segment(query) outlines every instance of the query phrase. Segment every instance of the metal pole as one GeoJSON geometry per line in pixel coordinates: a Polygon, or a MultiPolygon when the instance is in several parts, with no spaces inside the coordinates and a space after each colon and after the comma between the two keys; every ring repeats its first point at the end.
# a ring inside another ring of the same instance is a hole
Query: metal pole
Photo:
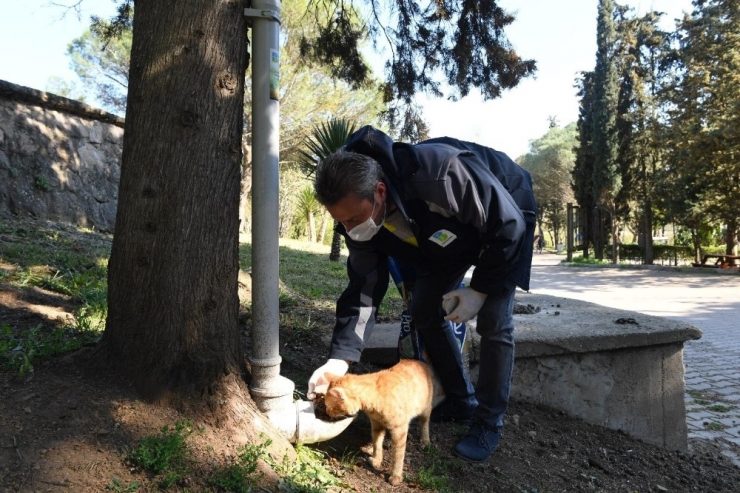
{"type": "Polygon", "coordinates": [[[567,230],[566,237],[566,248],[567,254],[566,261],[571,263],[572,259],[572,255],[574,248],[574,234],[573,207],[573,203],[567,203],[566,230],[567,230]]]}
{"type": "Polygon", "coordinates": [[[251,394],[260,409],[266,411],[292,403],[293,382],[280,376],[279,335],[279,103],[279,24],[281,4],[279,0],[254,0],[251,9],[245,9],[245,15],[253,19],[252,53],[253,187],[252,213],[253,217],[252,242],[252,354],[249,359],[252,372],[251,394]]]}

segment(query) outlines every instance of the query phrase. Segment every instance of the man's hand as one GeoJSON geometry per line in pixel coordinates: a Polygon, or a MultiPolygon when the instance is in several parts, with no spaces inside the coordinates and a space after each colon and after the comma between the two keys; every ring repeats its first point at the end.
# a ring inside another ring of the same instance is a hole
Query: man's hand
{"type": "Polygon", "coordinates": [[[317,393],[326,393],[329,383],[325,377],[325,373],[331,373],[337,375],[343,375],[347,372],[349,364],[347,361],[339,359],[329,359],[325,364],[314,371],[308,382],[308,389],[307,396],[309,400],[313,400],[316,396],[317,393]]]}
{"type": "Polygon", "coordinates": [[[457,323],[463,323],[475,317],[487,298],[487,294],[481,293],[469,287],[465,287],[451,291],[443,296],[442,306],[448,314],[444,319],[457,323]]]}

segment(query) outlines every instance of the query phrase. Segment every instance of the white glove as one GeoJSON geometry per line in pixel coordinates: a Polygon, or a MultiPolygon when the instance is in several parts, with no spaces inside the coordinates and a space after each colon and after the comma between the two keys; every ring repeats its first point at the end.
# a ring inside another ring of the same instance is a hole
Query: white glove
{"type": "Polygon", "coordinates": [[[316,396],[316,393],[326,393],[328,388],[329,382],[325,377],[325,373],[331,373],[337,375],[343,375],[347,372],[349,365],[347,361],[339,359],[329,359],[325,364],[314,371],[308,382],[308,389],[307,396],[309,400],[313,400],[316,396]]]}
{"type": "Polygon", "coordinates": [[[465,287],[451,291],[443,296],[442,306],[448,315],[443,319],[457,323],[464,323],[476,316],[478,312],[484,303],[488,295],[477,291],[469,287],[465,287]]]}

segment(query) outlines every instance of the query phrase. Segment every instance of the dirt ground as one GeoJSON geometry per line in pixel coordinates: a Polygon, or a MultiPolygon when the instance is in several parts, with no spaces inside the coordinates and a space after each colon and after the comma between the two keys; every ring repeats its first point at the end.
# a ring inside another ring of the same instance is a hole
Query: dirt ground
{"type": "MultiPolygon", "coordinates": [[[[487,463],[473,466],[453,457],[451,449],[466,429],[456,424],[433,424],[431,428],[432,450],[425,450],[419,445],[417,424],[413,423],[407,452],[406,469],[409,480],[395,489],[386,483],[384,473],[371,470],[364,461],[370,440],[370,422],[361,415],[337,438],[312,446],[329,454],[331,468],[351,492],[409,492],[423,489],[415,480],[424,470],[445,478],[448,492],[549,492],[572,491],[641,492],[653,491],[692,492],[740,492],[740,469],[718,453],[720,449],[710,442],[693,442],[688,452],[670,451],[635,440],[621,433],[585,423],[550,409],[513,401],[508,413],[500,448],[487,463]]],[[[86,348],[77,353],[38,364],[33,372],[21,378],[15,373],[0,373],[0,492],[68,491],[73,492],[122,491],[156,491],[156,483],[125,460],[127,455],[141,437],[155,434],[164,426],[183,418],[171,409],[156,408],[140,400],[132,388],[115,376],[87,370],[86,348]],[[141,483],[138,489],[124,489],[135,482],[141,483]]],[[[0,284],[0,322],[18,328],[42,325],[48,328],[69,315],[75,304],[62,296],[35,288],[21,289],[0,284]]],[[[282,372],[303,389],[307,372],[324,362],[326,351],[319,337],[299,335],[289,327],[281,327],[282,372]]],[[[204,478],[209,468],[228,462],[237,446],[216,430],[206,429],[193,448],[193,476],[168,491],[208,491],[204,478]]],[[[313,319],[318,327],[331,327],[331,313],[320,314],[313,319]]],[[[248,344],[249,324],[245,321],[241,327],[246,351],[248,344]]],[[[355,365],[352,371],[361,372],[374,370],[367,365],[355,365]]],[[[260,491],[279,491],[273,483],[260,491]]]]}

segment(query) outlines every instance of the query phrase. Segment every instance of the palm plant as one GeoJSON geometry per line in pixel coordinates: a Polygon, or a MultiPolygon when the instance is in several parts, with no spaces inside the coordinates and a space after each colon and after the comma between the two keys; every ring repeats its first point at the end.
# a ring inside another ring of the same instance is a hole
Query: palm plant
{"type": "MultiPolygon", "coordinates": [[[[299,161],[302,168],[308,176],[312,175],[318,163],[340,148],[356,129],[356,123],[341,118],[332,119],[315,126],[303,143],[304,148],[299,151],[300,156],[299,161]]],[[[339,261],[341,248],[341,237],[334,227],[330,256],[330,261],[339,261]]]]}
{"type": "Polygon", "coordinates": [[[321,206],[315,196],[311,187],[307,185],[300,193],[298,197],[297,207],[299,215],[304,219],[306,223],[308,236],[311,242],[317,242],[317,231],[315,217],[316,214],[321,212],[321,206]]]}

